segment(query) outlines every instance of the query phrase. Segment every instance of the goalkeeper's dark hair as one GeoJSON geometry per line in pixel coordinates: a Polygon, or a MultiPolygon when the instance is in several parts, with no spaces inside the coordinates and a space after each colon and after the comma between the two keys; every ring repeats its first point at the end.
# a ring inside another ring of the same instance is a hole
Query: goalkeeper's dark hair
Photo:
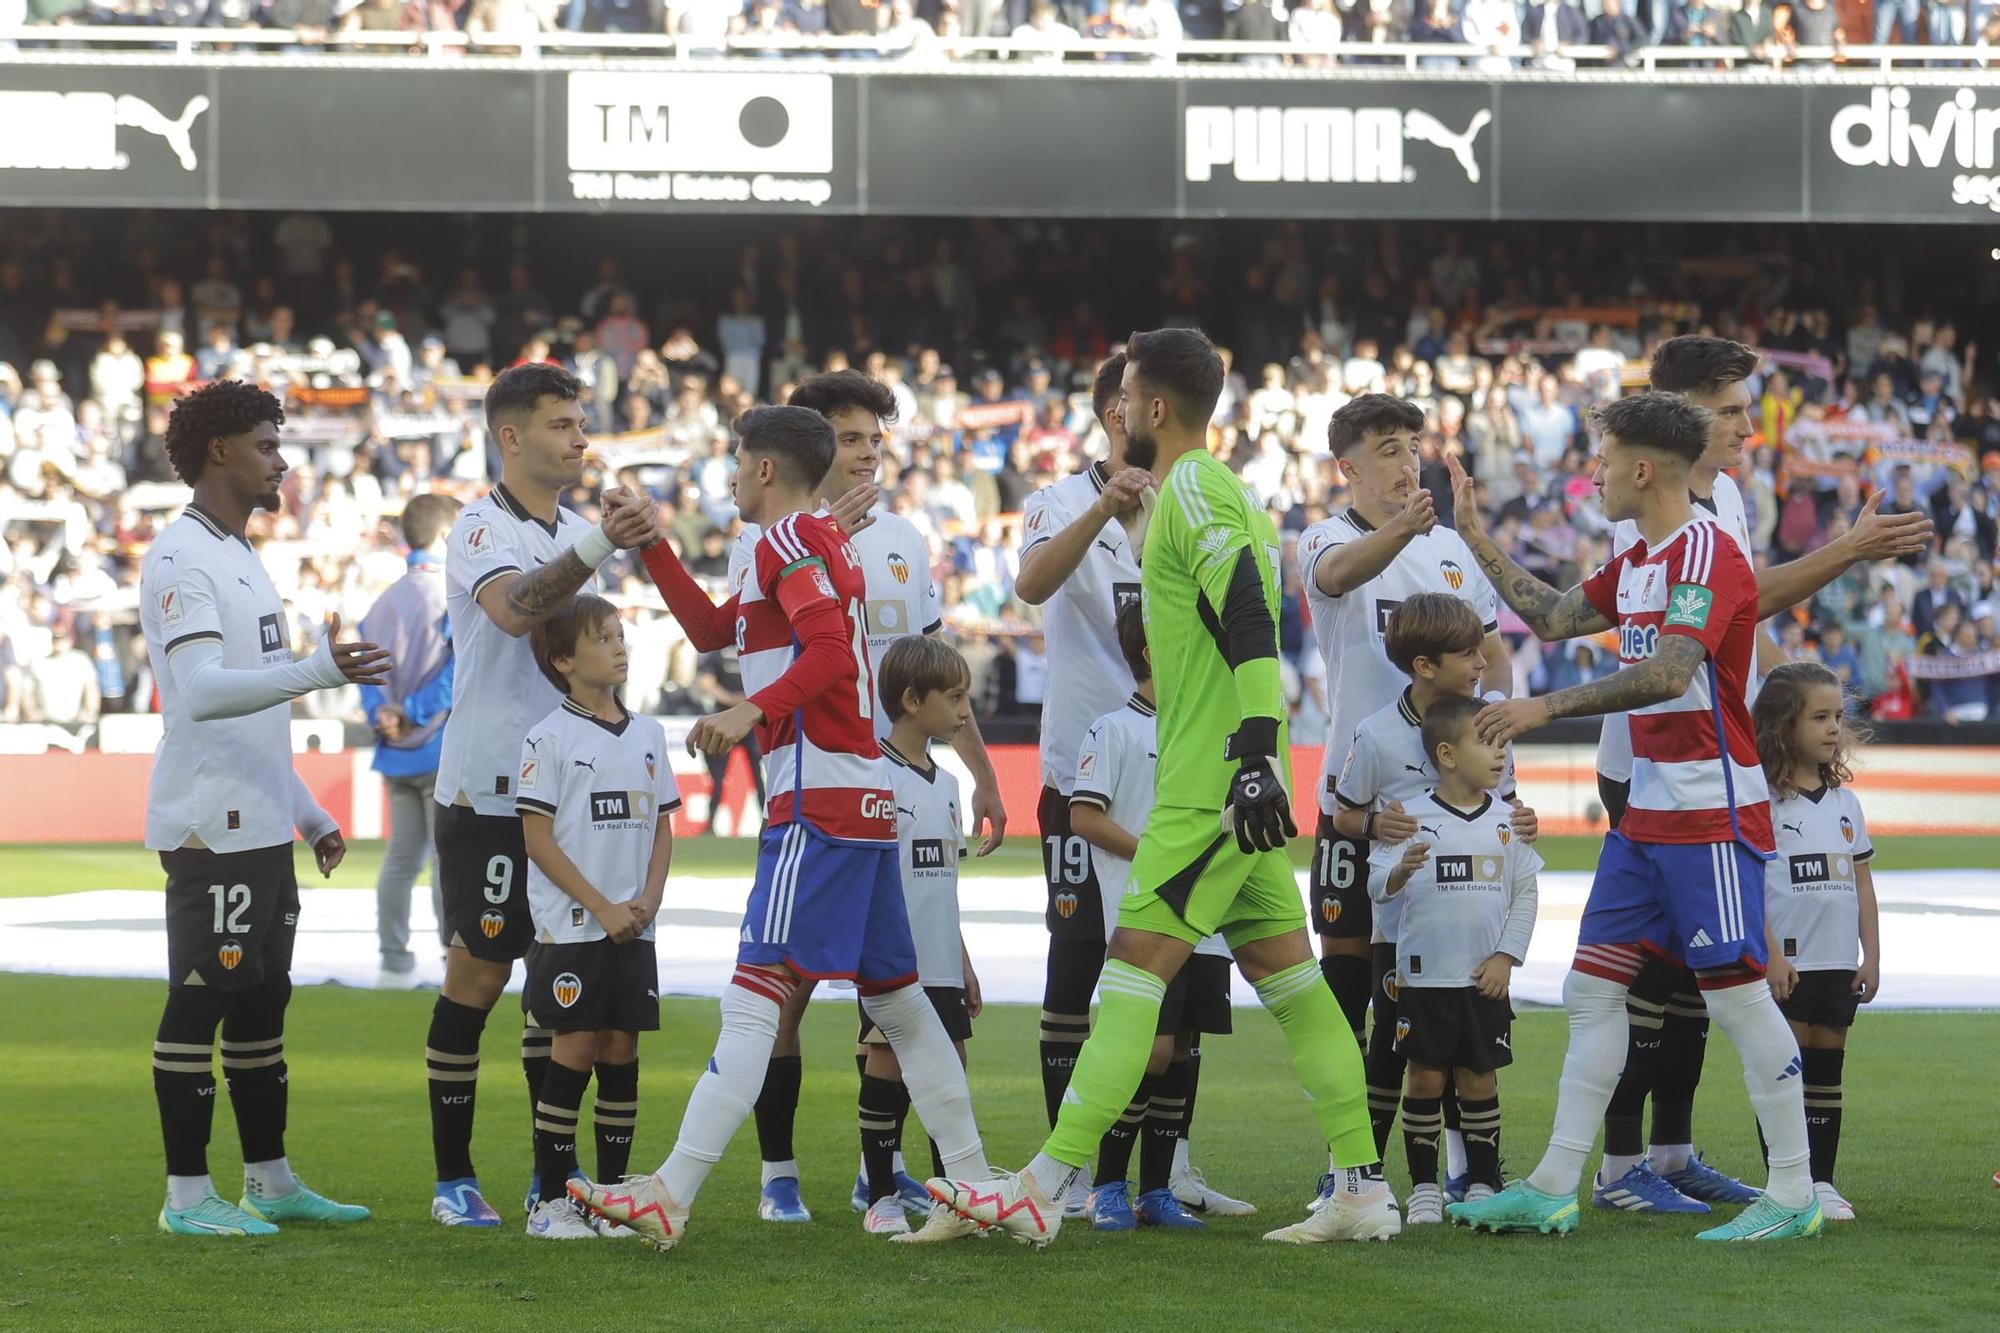
{"type": "Polygon", "coordinates": [[[1466,696],[1446,695],[1433,701],[1423,716],[1420,734],[1425,758],[1437,768],[1437,752],[1442,745],[1459,743],[1472,728],[1475,718],[1483,706],[1479,701],[1466,696]]]}
{"type": "Polygon", "coordinates": [[[1650,387],[1658,392],[1713,394],[1731,384],[1749,379],[1760,363],[1760,355],[1748,346],[1728,339],[1697,335],[1685,335],[1665,340],[1655,351],[1649,370],[1650,387]]]}
{"type": "Polygon", "coordinates": [[[553,665],[556,658],[573,658],[580,639],[608,620],[618,620],[619,610],[609,601],[593,594],[579,594],[533,628],[530,635],[530,645],[533,657],[542,674],[566,696],[571,692],[570,680],[553,665]]]}
{"type": "Polygon", "coordinates": [[[1147,656],[1147,640],[1142,605],[1137,598],[1127,600],[1120,606],[1115,619],[1115,629],[1120,649],[1136,684],[1142,684],[1151,679],[1152,669],[1147,656]]]}
{"type": "Polygon", "coordinates": [[[787,405],[809,409],[829,418],[843,410],[858,408],[872,415],[884,424],[896,422],[899,414],[895,396],[888,386],[859,371],[845,370],[814,375],[800,382],[787,399],[787,405]]]}
{"type": "Polygon", "coordinates": [[[1425,424],[1425,412],[1413,403],[1386,393],[1368,393],[1356,397],[1337,410],[1328,421],[1328,447],[1336,457],[1341,457],[1362,445],[1370,434],[1381,435],[1396,432],[1421,432],[1425,424]]]}
{"type": "Polygon", "coordinates": [[[1435,664],[1445,655],[1477,649],[1485,640],[1485,630],[1478,614],[1467,601],[1451,593],[1424,592],[1404,600],[1391,615],[1384,630],[1384,652],[1392,663],[1406,675],[1414,675],[1414,662],[1421,657],[1435,664]]]}
{"type": "Polygon", "coordinates": [[[1208,337],[1196,328],[1174,327],[1135,333],[1128,338],[1125,353],[1128,363],[1137,367],[1136,379],[1168,401],[1183,425],[1205,429],[1212,418],[1225,378],[1221,357],[1208,337]]]}
{"type": "Polygon", "coordinates": [[[1093,413],[1101,424],[1107,413],[1118,398],[1127,361],[1125,353],[1118,352],[1106,359],[1096,370],[1092,390],[1093,413]]]}
{"type": "Polygon", "coordinates": [[[166,430],[165,447],[172,469],[184,484],[195,485],[206,466],[209,445],[217,439],[244,434],[265,421],[281,426],[286,418],[281,402],[267,390],[246,381],[225,379],[213,382],[182,397],[173,407],[166,430]]]}

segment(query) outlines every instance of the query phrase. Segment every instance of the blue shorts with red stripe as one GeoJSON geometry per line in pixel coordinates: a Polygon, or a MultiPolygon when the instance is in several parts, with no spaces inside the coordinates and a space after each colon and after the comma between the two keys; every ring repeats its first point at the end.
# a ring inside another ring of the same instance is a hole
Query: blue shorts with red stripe
{"type": "Polygon", "coordinates": [[[761,840],[754,886],[746,907],[738,953],[738,963],[767,967],[783,965],[809,980],[848,979],[869,994],[915,983],[918,967],[900,876],[896,845],[842,842],[831,838],[801,819],[767,827],[761,840]]]}
{"type": "Polygon", "coordinates": [[[1581,922],[1578,937],[1580,951],[1592,945],[1639,945],[1697,971],[1742,966],[1762,974],[1767,962],[1764,903],[1765,856],[1738,841],[1696,844],[1639,843],[1615,831],[1607,835],[1581,922]]]}

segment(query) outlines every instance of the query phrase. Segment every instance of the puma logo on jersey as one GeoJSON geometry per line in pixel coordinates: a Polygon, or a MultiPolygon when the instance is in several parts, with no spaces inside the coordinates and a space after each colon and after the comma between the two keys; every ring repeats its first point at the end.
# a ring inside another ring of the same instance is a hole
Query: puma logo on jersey
{"type": "Polygon", "coordinates": [[[896,808],[898,814],[907,816],[914,820],[917,812],[914,808],[908,808],[898,805],[896,808]]]}
{"type": "Polygon", "coordinates": [[[1426,825],[1419,824],[1420,832],[1432,838],[1437,838],[1441,836],[1441,829],[1426,825]]]}
{"type": "Polygon", "coordinates": [[[595,769],[594,760],[574,759],[572,762],[574,766],[588,768],[595,776],[595,769]]]}
{"type": "Polygon", "coordinates": [[[246,590],[254,591],[251,584],[244,578],[238,576],[235,581],[246,590]]]}
{"type": "Polygon", "coordinates": [[[1427,776],[1427,769],[1421,765],[1413,765],[1405,764],[1403,767],[1404,771],[1418,774],[1420,776],[1427,776]]]}
{"type": "Polygon", "coordinates": [[[1116,548],[1109,543],[1099,539],[1094,542],[1094,545],[1113,555],[1117,554],[1116,548]]]}
{"type": "Polygon", "coordinates": [[[1800,837],[1803,837],[1803,830],[1802,825],[1783,823],[1781,822],[1780,826],[1783,831],[1790,832],[1800,837]]]}

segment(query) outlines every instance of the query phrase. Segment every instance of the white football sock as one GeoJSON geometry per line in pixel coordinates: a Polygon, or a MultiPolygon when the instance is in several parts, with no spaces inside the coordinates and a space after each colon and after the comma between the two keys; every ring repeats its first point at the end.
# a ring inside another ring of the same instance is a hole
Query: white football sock
{"type": "Polygon", "coordinates": [[[785,990],[765,974],[757,973],[748,986],[738,979],[726,987],[721,1002],[721,1028],[712,1057],[690,1096],[673,1152],[657,1173],[671,1198],[683,1209],[691,1206],[708,1174],[750,1112],[761,1089],[778,1028],[781,1002],[768,992],[785,990]]]}
{"type": "Polygon", "coordinates": [[[885,994],[861,996],[861,1006],[895,1051],[913,1106],[930,1136],[937,1143],[943,1166],[950,1177],[977,1180],[991,1176],[975,1121],[965,1070],[939,1017],[920,987],[911,984],[885,994]]]}
{"type": "Polygon", "coordinates": [[[773,1180],[784,1178],[799,1179],[799,1169],[795,1159],[787,1159],[783,1161],[766,1161],[761,1163],[761,1185],[769,1185],[773,1180]]]}
{"type": "Polygon", "coordinates": [[[203,1199],[216,1192],[210,1175],[205,1174],[198,1176],[182,1176],[168,1175],[167,1180],[167,1206],[174,1211],[183,1211],[199,1204],[203,1199]]]}
{"type": "Polygon", "coordinates": [[[1446,1172],[1448,1177],[1458,1177],[1467,1174],[1469,1167],[1462,1130],[1447,1128],[1445,1132],[1446,1160],[1446,1172]]]}
{"type": "Polygon", "coordinates": [[[1627,985],[1572,969],[1564,984],[1564,1002],[1570,1019],[1570,1036],[1560,1080],[1555,1120],[1548,1149],[1528,1181],[1533,1189],[1564,1198],[1575,1194],[1623,1066],[1628,1040],[1627,985]]]}
{"type": "Polygon", "coordinates": [[[269,1199],[289,1194],[299,1186],[286,1157],[282,1157],[265,1162],[244,1164],[245,1193],[256,1199],[269,1199]]]}
{"type": "Polygon", "coordinates": [[[1689,1144],[1668,1145],[1652,1144],[1649,1148],[1648,1163],[1655,1172],[1664,1176],[1680,1171],[1690,1164],[1693,1156],[1693,1146],[1689,1144]]]}
{"type": "Polygon", "coordinates": [[[1043,1153],[1038,1153],[1022,1174],[1032,1178],[1052,1207],[1061,1207],[1065,1197],[1083,1174],[1083,1169],[1059,1161],[1043,1153]]]}
{"type": "Polygon", "coordinates": [[[1797,1041],[1771,994],[1767,983],[1762,980],[1703,992],[1711,1017],[1736,1047],[1744,1064],[1744,1079],[1767,1144],[1769,1175],[1765,1193],[1776,1203],[1788,1208],[1803,1208],[1813,1196],[1804,1108],[1802,1063],[1797,1041]]]}
{"type": "Polygon", "coordinates": [[[1176,1139],[1174,1149],[1171,1170],[1171,1175],[1179,1175],[1188,1171],[1190,1166],[1190,1152],[1188,1140],[1184,1136],[1176,1139]]]}
{"type": "Polygon", "coordinates": [[[1597,1180],[1598,1185],[1608,1185],[1619,1179],[1636,1166],[1647,1159],[1643,1156],[1607,1154],[1602,1158],[1602,1167],[1597,1180]]]}

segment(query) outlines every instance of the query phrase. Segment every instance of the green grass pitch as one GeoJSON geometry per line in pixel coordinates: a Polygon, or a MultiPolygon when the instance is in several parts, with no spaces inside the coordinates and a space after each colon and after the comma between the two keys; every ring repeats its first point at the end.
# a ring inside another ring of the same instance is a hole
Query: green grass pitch
{"type": "MultiPolygon", "coordinates": [[[[830,996],[810,1012],[798,1151],[817,1221],[799,1228],[757,1222],[754,1133],[746,1127],[704,1193],[685,1248],[664,1257],[633,1243],[536,1244],[519,1233],[518,1202],[529,1168],[526,1107],[513,1044],[518,1011],[505,1000],[488,1031],[476,1158],[509,1227],[499,1233],[447,1233],[428,1220],[430,1165],[420,1055],[431,996],[312,987],[295,996],[287,1032],[293,1091],[289,1148],[303,1177],[336,1198],[369,1204],[376,1220],[349,1230],[294,1228],[272,1240],[222,1242],[163,1237],[153,1230],[163,1184],[146,1055],[161,999],[158,983],[0,976],[0,1122],[8,1148],[0,1178],[0,1329],[146,1328],[254,1321],[313,1329],[468,1329],[630,1326],[1031,1329],[1308,1327],[1534,1329],[1780,1327],[1992,1328],[2000,1212],[1993,1107],[2000,1102],[2000,1014],[1863,1013],[1850,1050],[1841,1183],[1861,1216],[1817,1241],[1731,1248],[1696,1245],[1700,1221],[1585,1212],[1581,1232],[1562,1241],[1425,1228],[1384,1246],[1297,1249],[1260,1243],[1262,1230],[1296,1220],[1324,1160],[1274,1025],[1256,1011],[1238,1011],[1239,1034],[1207,1041],[1193,1149],[1216,1185],[1260,1204],[1262,1217],[1212,1224],[1209,1233],[1100,1236],[1076,1227],[1041,1255],[999,1238],[915,1251],[864,1236],[845,1201],[856,1161],[851,1001],[830,996]]],[[[1007,1005],[984,1015],[972,1045],[973,1090],[993,1160],[1019,1166],[1044,1132],[1032,1008],[1007,1005]]],[[[682,999],[663,1006],[663,1031],[643,1039],[638,1168],[659,1162],[716,1032],[715,1003],[682,999]]],[[[1560,1013],[1525,1012],[1516,1025],[1516,1064],[1501,1076],[1505,1154],[1516,1172],[1532,1167],[1548,1132],[1565,1031],[1560,1013]]],[[[13,893],[154,884],[150,857],[131,850],[38,849],[0,853],[0,883],[13,893]]],[[[1757,1178],[1755,1129],[1731,1048],[1718,1033],[1696,1113],[1699,1143],[1722,1168],[1757,1178]]],[[[1962,849],[1907,842],[1882,849],[1885,864],[1987,864],[1962,849]]],[[[231,1113],[220,1105],[210,1165],[233,1198],[238,1166],[231,1113]]],[[[741,849],[690,847],[682,869],[741,867],[741,849]]],[[[1588,865],[1588,844],[1550,846],[1557,864],[1588,865]]],[[[1400,1143],[1391,1148],[1391,1177],[1403,1191],[1400,1143]]],[[[1033,869],[1025,844],[1010,871],[1033,869]]]]}

